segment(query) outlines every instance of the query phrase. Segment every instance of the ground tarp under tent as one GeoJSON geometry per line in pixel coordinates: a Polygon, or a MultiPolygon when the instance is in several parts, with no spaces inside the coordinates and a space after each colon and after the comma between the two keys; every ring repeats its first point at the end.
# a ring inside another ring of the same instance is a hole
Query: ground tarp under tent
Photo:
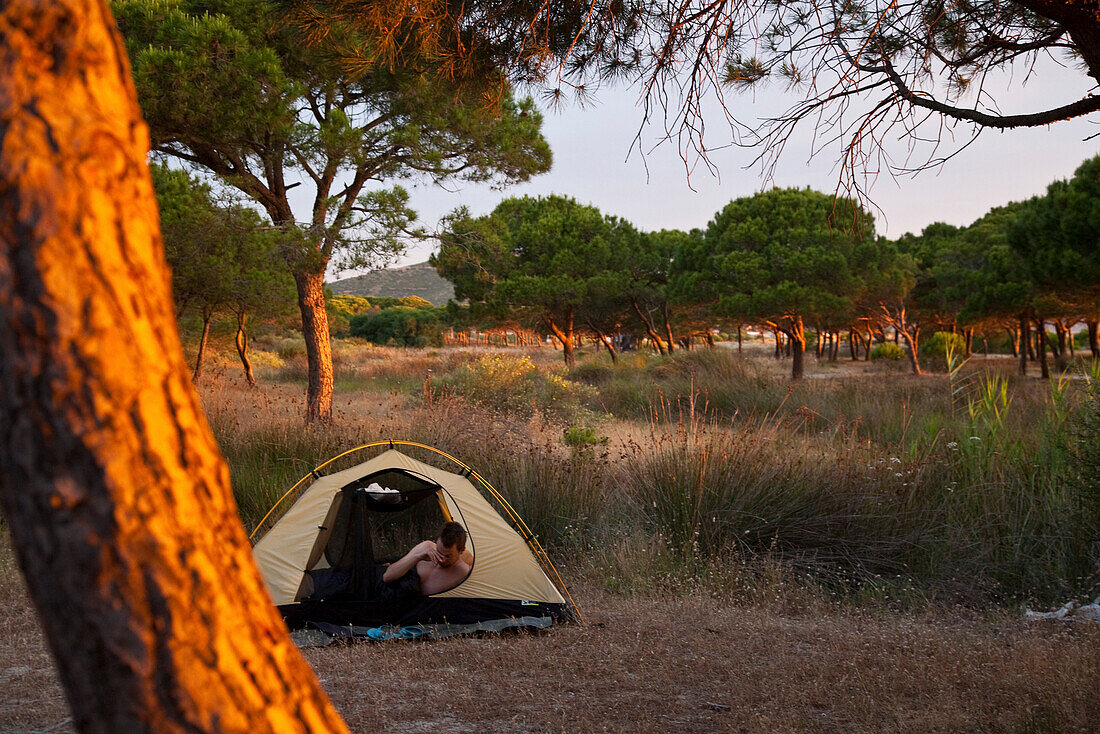
{"type": "Polygon", "coordinates": [[[580,619],[574,604],[542,549],[508,502],[475,471],[441,451],[411,442],[389,441],[360,447],[347,454],[388,446],[388,450],[360,464],[329,474],[322,473],[332,460],[299,482],[280,502],[296,494],[296,499],[254,546],[253,552],[273,600],[292,629],[364,629],[463,629],[492,629],[484,624],[498,620],[538,620],[527,625],[542,629],[556,621],[580,619]],[[467,547],[473,557],[470,575],[454,588],[429,596],[419,596],[415,582],[383,583],[385,565],[398,559],[419,541],[432,539],[444,521],[459,521],[468,532],[467,547]],[[398,451],[396,446],[423,449],[454,464],[457,472],[443,470],[398,451]]]}

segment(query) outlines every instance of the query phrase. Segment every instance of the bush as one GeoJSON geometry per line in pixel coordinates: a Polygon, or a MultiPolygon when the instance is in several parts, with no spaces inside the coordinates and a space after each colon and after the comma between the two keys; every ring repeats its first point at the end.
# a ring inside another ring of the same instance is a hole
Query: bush
{"type": "Polygon", "coordinates": [[[457,395],[493,410],[519,416],[529,417],[537,411],[549,417],[569,421],[588,415],[588,404],[595,401],[597,394],[594,388],[567,380],[558,373],[544,374],[527,356],[518,358],[497,354],[485,356],[473,364],[460,367],[450,374],[432,380],[433,389],[457,395]]]}
{"type": "Polygon", "coordinates": [[[965,354],[966,343],[964,337],[960,334],[940,331],[935,333],[920,346],[920,354],[923,359],[937,359],[946,361],[949,350],[954,355],[960,357],[965,354]]]}
{"type": "Polygon", "coordinates": [[[397,306],[353,316],[350,321],[350,334],[354,337],[361,337],[377,345],[414,347],[441,346],[443,342],[443,329],[441,319],[441,310],[433,308],[416,308],[405,306],[397,306]]]}
{"type": "Polygon", "coordinates": [[[282,360],[287,361],[299,356],[304,357],[306,354],[306,347],[304,338],[299,336],[295,337],[287,337],[272,340],[272,345],[278,355],[282,360]]]}
{"type": "Polygon", "coordinates": [[[903,359],[906,355],[905,350],[899,345],[892,342],[884,342],[874,347],[871,353],[871,361],[878,361],[885,360],[890,361],[897,361],[903,359]]]}

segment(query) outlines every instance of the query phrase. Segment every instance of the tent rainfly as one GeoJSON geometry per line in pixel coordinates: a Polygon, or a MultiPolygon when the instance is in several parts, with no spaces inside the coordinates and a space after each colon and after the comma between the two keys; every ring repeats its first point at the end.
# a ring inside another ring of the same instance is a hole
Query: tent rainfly
{"type": "Polygon", "coordinates": [[[340,456],[384,445],[390,449],[363,463],[325,476],[318,472],[341,457],[332,459],[299,482],[286,496],[312,477],[312,483],[255,545],[253,551],[271,596],[291,628],[332,625],[473,625],[501,620],[530,619],[545,627],[555,621],[580,619],[574,604],[542,549],[510,505],[476,472],[440,450],[407,441],[385,441],[356,448],[340,456]],[[470,574],[454,588],[429,596],[421,596],[405,584],[387,584],[380,580],[386,564],[402,556],[419,541],[433,539],[441,524],[452,520],[461,523],[468,532],[467,548],[473,555],[470,574]],[[449,459],[460,467],[460,474],[446,471],[417,460],[395,449],[395,445],[419,447],[449,459]],[[475,478],[513,522],[509,524],[470,480],[475,478]],[[556,577],[561,591],[549,578],[556,577]]]}

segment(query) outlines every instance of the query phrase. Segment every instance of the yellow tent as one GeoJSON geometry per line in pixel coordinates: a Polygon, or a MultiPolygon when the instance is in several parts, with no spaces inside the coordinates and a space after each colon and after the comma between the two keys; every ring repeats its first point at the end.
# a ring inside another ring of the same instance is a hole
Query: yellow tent
{"type": "Polygon", "coordinates": [[[323,476],[320,471],[336,458],[304,478],[283,499],[312,478],[312,482],[254,547],[254,555],[273,599],[293,628],[311,622],[344,625],[468,624],[506,618],[577,619],[576,609],[562,584],[560,592],[549,576],[562,583],[540,546],[510,505],[479,475],[464,464],[437,449],[406,441],[385,441],[361,447],[341,456],[372,447],[389,446],[382,454],[344,470],[323,476]],[[380,581],[385,562],[395,560],[419,540],[434,539],[434,530],[450,519],[461,523],[468,533],[467,548],[473,555],[470,574],[454,588],[428,597],[380,581]],[[419,447],[452,461],[461,472],[446,471],[412,458],[395,447],[419,447]],[[497,506],[493,505],[474,484],[475,480],[497,506]]]}

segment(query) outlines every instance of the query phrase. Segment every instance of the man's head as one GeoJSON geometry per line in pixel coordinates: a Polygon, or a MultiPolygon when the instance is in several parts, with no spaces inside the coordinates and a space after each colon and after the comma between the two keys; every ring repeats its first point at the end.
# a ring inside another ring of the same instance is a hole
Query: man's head
{"type": "Polygon", "coordinates": [[[443,568],[450,568],[462,558],[466,545],[467,533],[461,524],[452,521],[444,524],[439,533],[436,542],[436,549],[440,556],[439,566],[443,568]]]}

